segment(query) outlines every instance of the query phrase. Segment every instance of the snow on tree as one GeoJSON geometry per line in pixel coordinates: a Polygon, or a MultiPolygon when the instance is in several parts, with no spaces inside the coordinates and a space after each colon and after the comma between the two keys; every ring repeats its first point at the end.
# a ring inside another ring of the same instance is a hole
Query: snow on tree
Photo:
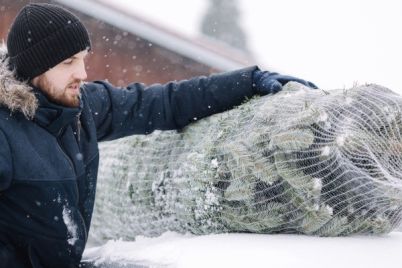
{"type": "Polygon", "coordinates": [[[208,117],[190,125],[181,131],[157,131],[149,135],[133,136],[101,144],[101,159],[97,194],[91,234],[93,240],[101,241],[115,238],[134,239],[136,235],[157,236],[166,231],[199,234],[230,232],[276,233],[293,233],[322,236],[341,236],[355,234],[381,234],[389,232],[398,226],[401,219],[402,199],[402,97],[385,88],[377,85],[357,86],[348,90],[313,90],[291,81],[278,94],[261,97],[256,97],[234,109],[208,117]]]}

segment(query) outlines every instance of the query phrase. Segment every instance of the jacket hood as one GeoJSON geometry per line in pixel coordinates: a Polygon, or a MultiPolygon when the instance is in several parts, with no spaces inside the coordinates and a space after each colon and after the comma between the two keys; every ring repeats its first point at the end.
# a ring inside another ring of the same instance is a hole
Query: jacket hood
{"type": "Polygon", "coordinates": [[[21,81],[17,80],[13,71],[9,70],[8,65],[7,50],[6,46],[3,42],[0,46],[0,106],[3,106],[9,109],[12,113],[17,112],[21,112],[27,119],[31,119],[34,117],[36,109],[38,108],[38,101],[34,93],[32,88],[27,81],[21,81]]]}

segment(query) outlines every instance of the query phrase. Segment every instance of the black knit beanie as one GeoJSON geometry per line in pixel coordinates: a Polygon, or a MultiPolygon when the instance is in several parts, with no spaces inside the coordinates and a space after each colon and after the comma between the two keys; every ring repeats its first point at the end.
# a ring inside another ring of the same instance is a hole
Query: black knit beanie
{"type": "Polygon", "coordinates": [[[45,72],[56,65],[79,52],[90,48],[91,45],[88,33],[84,26],[76,16],[62,7],[50,4],[30,4],[23,7],[15,19],[10,29],[7,40],[7,45],[10,69],[15,69],[17,78],[21,80],[29,80],[45,72]]]}

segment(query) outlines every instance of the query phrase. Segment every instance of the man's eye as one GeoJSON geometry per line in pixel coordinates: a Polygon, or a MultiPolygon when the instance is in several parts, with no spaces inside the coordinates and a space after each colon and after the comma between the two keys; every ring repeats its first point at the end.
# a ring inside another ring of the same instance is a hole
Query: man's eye
{"type": "Polygon", "coordinates": [[[72,59],[70,60],[64,61],[64,64],[70,64],[74,61],[72,59]]]}

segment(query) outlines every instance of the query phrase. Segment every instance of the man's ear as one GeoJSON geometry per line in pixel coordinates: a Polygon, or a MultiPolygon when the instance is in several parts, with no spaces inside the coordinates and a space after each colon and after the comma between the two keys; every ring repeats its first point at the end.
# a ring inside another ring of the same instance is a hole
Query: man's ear
{"type": "Polygon", "coordinates": [[[31,80],[30,84],[36,87],[40,87],[39,86],[40,77],[43,75],[39,75],[35,77],[31,79],[31,80]]]}
{"type": "Polygon", "coordinates": [[[38,84],[39,76],[37,76],[31,80],[30,83],[36,87],[38,87],[38,84]]]}

